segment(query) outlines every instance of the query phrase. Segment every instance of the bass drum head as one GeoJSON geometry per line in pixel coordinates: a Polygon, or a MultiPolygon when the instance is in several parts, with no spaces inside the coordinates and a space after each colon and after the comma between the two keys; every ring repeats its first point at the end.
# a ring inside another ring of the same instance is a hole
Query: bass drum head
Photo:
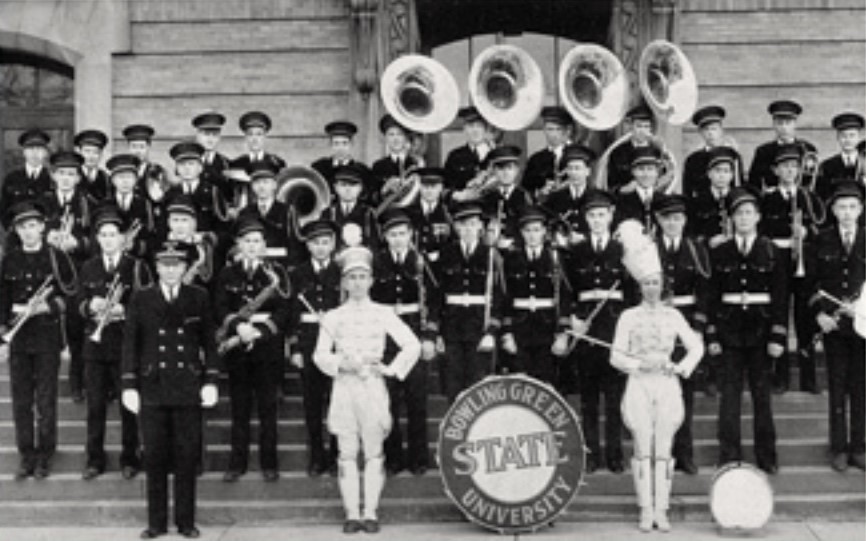
{"type": "Polygon", "coordinates": [[[765,473],[748,464],[735,463],[726,466],[717,471],[713,479],[710,495],[710,509],[715,520],[722,528],[747,529],[760,529],[771,519],[774,505],[773,491],[765,473]]]}

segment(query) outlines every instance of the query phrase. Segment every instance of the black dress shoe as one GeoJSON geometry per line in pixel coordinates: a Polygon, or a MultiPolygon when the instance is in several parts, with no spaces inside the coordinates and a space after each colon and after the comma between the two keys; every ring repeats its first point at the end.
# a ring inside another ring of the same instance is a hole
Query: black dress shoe
{"type": "Polygon", "coordinates": [[[773,393],[777,395],[783,395],[788,392],[789,388],[789,385],[785,383],[778,383],[773,385],[773,393]]]}
{"type": "Polygon", "coordinates": [[[691,458],[684,458],[676,461],[675,469],[683,472],[689,475],[694,475],[698,473],[698,467],[691,458]]]}
{"type": "Polygon", "coordinates": [[[378,520],[370,519],[365,519],[363,522],[363,530],[367,533],[378,533],[380,530],[380,526],[378,520]]]}
{"type": "Polygon", "coordinates": [[[18,469],[17,469],[14,477],[16,481],[21,481],[26,479],[34,474],[34,466],[31,464],[22,462],[18,469]]]}
{"type": "Polygon", "coordinates": [[[226,471],[223,477],[223,482],[229,483],[233,483],[238,481],[243,474],[242,472],[235,470],[226,471]]]}
{"type": "Polygon", "coordinates": [[[201,535],[200,531],[194,526],[177,530],[180,535],[185,538],[190,538],[192,539],[199,538],[201,535]]]}
{"type": "Polygon", "coordinates": [[[418,476],[424,476],[428,469],[428,467],[425,463],[421,465],[417,465],[411,468],[410,471],[413,475],[418,476]]]}
{"type": "Polygon", "coordinates": [[[863,453],[851,453],[849,460],[849,464],[852,466],[861,470],[866,470],[866,455],[863,453]]]}
{"type": "Polygon", "coordinates": [[[594,454],[587,454],[586,459],[585,469],[586,473],[594,473],[598,468],[598,462],[594,454]]]}
{"type": "Polygon", "coordinates": [[[832,469],[838,472],[843,472],[847,470],[848,466],[849,458],[847,453],[836,453],[833,457],[831,464],[832,469]]]}
{"type": "Polygon", "coordinates": [[[82,472],[82,479],[88,481],[92,480],[96,478],[102,474],[104,470],[101,469],[94,466],[89,466],[82,472]]]}
{"type": "Polygon", "coordinates": [[[122,467],[121,474],[124,480],[131,480],[135,478],[138,474],[140,470],[136,467],[127,465],[122,467]]]}
{"type": "Polygon", "coordinates": [[[327,466],[327,470],[328,474],[332,477],[337,477],[339,472],[339,469],[337,464],[336,461],[327,466]]]}
{"type": "Polygon", "coordinates": [[[75,389],[71,391],[71,398],[73,402],[74,403],[79,404],[84,402],[85,400],[85,396],[83,392],[83,391],[75,389]]]}
{"type": "Polygon", "coordinates": [[[608,469],[613,473],[624,473],[625,469],[624,463],[622,459],[610,459],[606,462],[608,462],[608,469]]]}
{"type": "Polygon", "coordinates": [[[758,467],[766,473],[770,475],[773,475],[777,473],[779,469],[777,464],[773,463],[766,464],[758,464],[758,467]]]}
{"type": "Polygon", "coordinates": [[[277,470],[268,469],[262,471],[263,478],[265,482],[276,482],[280,476],[277,470]]]}
{"type": "Polygon", "coordinates": [[[322,463],[318,462],[309,462],[307,469],[307,475],[310,477],[318,477],[322,475],[327,469],[322,463]]]}
{"type": "Polygon", "coordinates": [[[704,393],[707,397],[711,398],[715,398],[718,393],[718,389],[715,383],[709,381],[704,388],[704,393]]]}
{"type": "Polygon", "coordinates": [[[388,476],[391,477],[398,475],[403,469],[402,465],[390,464],[386,464],[385,469],[388,476]]]}
{"type": "Polygon", "coordinates": [[[160,530],[148,528],[142,531],[140,535],[140,539],[153,539],[161,536],[166,535],[167,531],[165,530],[160,530]]]}
{"type": "Polygon", "coordinates": [[[33,473],[33,477],[38,480],[43,480],[50,476],[50,470],[49,465],[44,463],[36,466],[33,473]]]}
{"type": "Polygon", "coordinates": [[[360,520],[350,519],[344,523],[343,529],[343,533],[350,534],[358,533],[364,529],[364,527],[360,520]]]}

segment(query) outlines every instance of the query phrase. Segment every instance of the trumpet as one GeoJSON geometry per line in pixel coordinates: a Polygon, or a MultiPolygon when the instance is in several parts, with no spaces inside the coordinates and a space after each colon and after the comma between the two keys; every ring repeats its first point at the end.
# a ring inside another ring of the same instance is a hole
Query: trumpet
{"type": "Polygon", "coordinates": [[[187,270],[182,278],[182,282],[187,285],[192,284],[198,275],[205,283],[211,279],[212,265],[210,247],[205,245],[205,237],[194,238],[194,243],[198,256],[197,258],[187,270]]]}
{"type": "Polygon", "coordinates": [[[91,335],[90,340],[96,343],[100,343],[104,329],[112,320],[111,313],[114,307],[118,305],[125,291],[125,287],[120,281],[121,275],[117,272],[109,287],[106,297],[106,302],[103,308],[96,316],[97,321],[97,327],[91,335]]]}
{"type": "Polygon", "coordinates": [[[75,222],[75,218],[73,214],[71,205],[65,206],[58,228],[49,233],[47,239],[50,244],[63,251],[67,251],[67,245],[72,237],[72,232],[75,222]]]}
{"type": "Polygon", "coordinates": [[[136,218],[127,230],[124,235],[123,251],[131,251],[133,250],[136,239],[142,228],[142,224],[140,220],[136,218]]]}
{"type": "Polygon", "coordinates": [[[53,290],[53,286],[49,284],[54,276],[48,275],[35,293],[31,297],[24,308],[13,320],[11,329],[0,337],[7,344],[11,343],[17,333],[29,319],[33,318],[36,307],[45,302],[53,290]]]}
{"type": "Polygon", "coordinates": [[[414,171],[419,167],[413,166],[404,171],[401,165],[400,175],[392,178],[393,182],[393,189],[389,195],[385,197],[375,210],[376,217],[393,206],[403,207],[409,204],[416,198],[420,188],[419,176],[414,171]]]}

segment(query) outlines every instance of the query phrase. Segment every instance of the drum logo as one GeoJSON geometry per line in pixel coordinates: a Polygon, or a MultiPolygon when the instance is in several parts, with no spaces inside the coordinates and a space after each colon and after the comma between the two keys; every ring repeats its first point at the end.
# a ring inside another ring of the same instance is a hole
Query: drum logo
{"type": "Polygon", "coordinates": [[[448,411],[440,425],[438,457],[446,493],[470,520],[490,529],[505,533],[532,531],[551,522],[566,509],[581,485],[585,455],[584,443],[578,420],[568,403],[550,387],[534,379],[523,376],[488,377],[462,393],[448,411]]]}

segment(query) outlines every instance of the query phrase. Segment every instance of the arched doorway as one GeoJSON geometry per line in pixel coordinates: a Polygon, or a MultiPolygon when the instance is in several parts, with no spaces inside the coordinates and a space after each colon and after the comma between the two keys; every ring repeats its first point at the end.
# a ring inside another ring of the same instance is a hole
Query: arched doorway
{"type": "Polygon", "coordinates": [[[39,128],[47,132],[51,138],[50,150],[71,147],[74,133],[74,71],[72,67],[54,60],[22,52],[0,49],[0,159],[0,179],[24,162],[18,144],[18,136],[28,128],[39,128]]]}

